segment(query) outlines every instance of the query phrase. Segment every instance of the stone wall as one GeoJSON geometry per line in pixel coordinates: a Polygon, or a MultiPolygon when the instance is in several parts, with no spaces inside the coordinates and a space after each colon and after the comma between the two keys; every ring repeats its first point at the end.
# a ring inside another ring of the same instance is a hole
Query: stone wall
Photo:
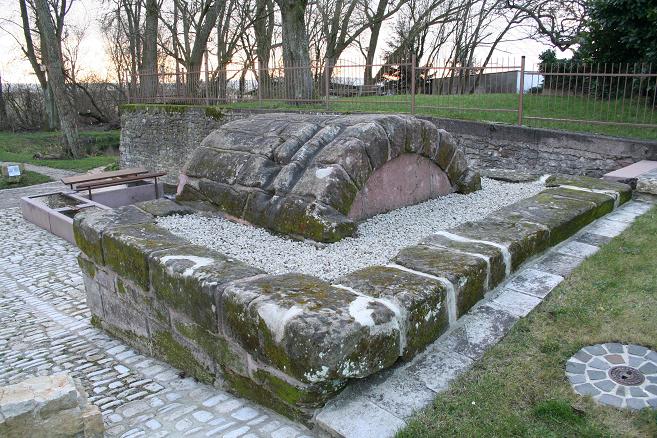
{"type": "MultiPolygon", "coordinates": [[[[564,173],[599,177],[606,173],[644,159],[657,160],[657,141],[636,140],[498,124],[422,117],[451,133],[473,164],[481,168],[497,168],[521,170],[539,174],[552,173],[564,173]]],[[[209,133],[230,121],[240,119],[263,111],[253,110],[219,110],[213,107],[203,107],[156,105],[128,105],[123,107],[120,159],[122,167],[142,166],[152,170],[162,170],[168,172],[167,182],[173,184],[177,182],[179,172],[187,159],[209,133]]]]}
{"type": "Polygon", "coordinates": [[[479,222],[467,222],[440,234],[428,236],[418,244],[403,249],[386,266],[371,266],[349,273],[332,284],[313,276],[292,273],[270,274],[212,250],[193,244],[156,225],[156,217],[181,213],[181,206],[168,200],[149,201],[116,209],[80,212],[73,223],[76,242],[81,251],[79,260],[93,322],[146,354],[157,356],[205,383],[215,383],[298,420],[309,423],[318,409],[354,380],[361,379],[394,365],[402,358],[408,360],[434,341],[480,300],[529,259],[564,240],[631,198],[630,186],[586,177],[549,177],[546,182],[549,188],[537,195],[495,212],[479,222]]]}
{"type": "Polygon", "coordinates": [[[144,167],[152,171],[167,171],[166,183],[176,184],[179,172],[189,156],[209,133],[230,121],[244,117],[245,113],[223,113],[213,108],[186,106],[162,105],[128,105],[123,107],[123,114],[121,120],[120,164],[121,168],[132,167],[144,167]]]}
{"type": "Polygon", "coordinates": [[[657,160],[657,141],[650,141],[618,138],[605,136],[497,124],[429,118],[441,128],[451,133],[458,145],[462,146],[471,162],[481,168],[497,168],[519,170],[542,174],[559,173],[599,177],[606,173],[620,168],[641,160],[657,160]]]}

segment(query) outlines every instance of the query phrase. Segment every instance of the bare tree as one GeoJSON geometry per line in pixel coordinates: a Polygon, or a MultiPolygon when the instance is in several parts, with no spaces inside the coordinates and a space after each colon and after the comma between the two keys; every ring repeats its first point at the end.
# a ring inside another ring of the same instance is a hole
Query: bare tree
{"type": "Polygon", "coordinates": [[[6,107],[6,103],[4,97],[4,93],[3,89],[2,78],[0,74],[0,131],[9,129],[9,121],[6,107]]]}
{"type": "Polygon", "coordinates": [[[268,98],[271,93],[271,79],[269,71],[270,59],[275,24],[274,7],[274,0],[255,0],[256,5],[255,14],[255,19],[253,24],[255,40],[255,46],[257,62],[257,69],[256,74],[258,81],[258,85],[260,89],[261,97],[268,98]]]}
{"type": "Polygon", "coordinates": [[[65,144],[67,151],[75,158],[79,158],[82,154],[75,110],[66,89],[61,50],[61,35],[57,35],[55,26],[51,19],[50,10],[47,0],[34,0],[34,4],[36,13],[38,26],[45,51],[47,61],[46,66],[50,81],[50,86],[55,97],[60,116],[60,122],[65,144]]]}
{"type": "Polygon", "coordinates": [[[550,43],[561,50],[565,50],[578,43],[586,25],[586,17],[588,16],[589,4],[588,0],[506,0],[506,8],[520,11],[533,21],[536,26],[539,35],[548,39],[550,43]]]}
{"type": "Polygon", "coordinates": [[[310,65],[308,38],[305,21],[305,16],[308,0],[276,0],[281,12],[282,26],[282,34],[283,60],[285,68],[285,79],[287,96],[296,100],[310,100],[313,96],[313,83],[310,65]]]}
{"type": "Polygon", "coordinates": [[[159,5],[157,0],[145,0],[145,23],[143,37],[143,45],[142,54],[141,73],[142,97],[148,98],[156,95],[158,83],[157,72],[157,47],[158,31],[159,5]]]}

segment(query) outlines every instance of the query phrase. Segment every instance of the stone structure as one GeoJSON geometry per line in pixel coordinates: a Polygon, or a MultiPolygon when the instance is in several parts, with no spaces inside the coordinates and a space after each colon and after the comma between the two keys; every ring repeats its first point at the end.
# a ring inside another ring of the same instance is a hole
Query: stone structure
{"type": "Polygon", "coordinates": [[[636,190],[641,193],[645,193],[653,195],[657,195],[657,169],[645,173],[641,175],[637,178],[636,190]]]}
{"type": "Polygon", "coordinates": [[[99,408],[89,403],[85,393],[80,384],[73,380],[67,373],[60,373],[49,376],[34,377],[17,384],[0,387],[0,436],[11,438],[56,436],[63,437],[102,437],[104,430],[103,420],[99,408]]]}
{"type": "MultiPolygon", "coordinates": [[[[478,168],[499,168],[524,171],[537,174],[566,173],[598,177],[640,160],[657,160],[657,142],[651,141],[627,139],[543,129],[538,129],[499,124],[422,117],[450,133],[458,146],[463,149],[469,161],[478,168]]],[[[120,159],[122,167],[145,167],[152,170],[162,170],[168,172],[166,181],[171,184],[177,184],[178,173],[199,144],[206,136],[226,123],[258,113],[252,110],[224,110],[220,112],[215,108],[157,105],[128,105],[123,107],[120,159]]]]}
{"type": "Polygon", "coordinates": [[[178,205],[164,201],[142,208],[138,205],[106,211],[82,212],[75,218],[74,229],[89,304],[95,323],[139,349],[162,358],[205,382],[213,381],[300,421],[311,421],[314,411],[343,389],[351,380],[362,378],[389,367],[401,358],[408,360],[440,336],[488,292],[506,278],[525,261],[560,242],[630,198],[630,186],[582,177],[554,176],[547,181],[551,187],[536,196],[499,210],[480,222],[470,222],[426,238],[422,243],[403,249],[388,265],[367,267],[347,275],[332,284],[308,275],[293,274],[271,275],[207,248],[196,246],[155,225],[155,216],[181,212],[178,205]]]}
{"type": "Polygon", "coordinates": [[[448,133],[428,122],[409,116],[387,115],[361,115],[341,116],[319,115],[263,114],[226,124],[204,139],[182,170],[177,201],[211,205],[235,218],[285,234],[325,242],[333,242],[354,233],[357,220],[454,192],[469,193],[481,188],[479,174],[469,168],[463,152],[456,147],[448,133]]]}

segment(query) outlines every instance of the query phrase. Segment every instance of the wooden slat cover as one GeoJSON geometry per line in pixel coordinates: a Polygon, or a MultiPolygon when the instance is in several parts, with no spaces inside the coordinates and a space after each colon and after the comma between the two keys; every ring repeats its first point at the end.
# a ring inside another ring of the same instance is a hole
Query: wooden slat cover
{"type": "Polygon", "coordinates": [[[103,180],[93,181],[82,183],[76,185],[76,190],[84,190],[105,187],[143,180],[146,179],[164,176],[167,173],[163,172],[155,172],[153,173],[146,173],[137,175],[129,176],[122,176],[103,180]]]}
{"type": "Polygon", "coordinates": [[[146,173],[149,171],[143,168],[128,168],[115,171],[102,172],[93,174],[75,175],[76,176],[65,177],[61,179],[61,182],[68,185],[110,178],[117,177],[135,175],[146,173]]]}

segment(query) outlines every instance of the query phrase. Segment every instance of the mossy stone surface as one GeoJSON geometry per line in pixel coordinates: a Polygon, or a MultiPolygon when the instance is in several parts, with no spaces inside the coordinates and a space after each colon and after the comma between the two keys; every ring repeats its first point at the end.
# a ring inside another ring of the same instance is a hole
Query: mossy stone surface
{"type": "Polygon", "coordinates": [[[515,270],[526,260],[546,250],[549,246],[549,231],[545,226],[522,220],[507,221],[488,217],[481,221],[475,222],[467,222],[447,231],[465,238],[493,242],[508,248],[511,258],[511,271],[515,270]]]}
{"type": "MultiPolygon", "coordinates": [[[[184,186],[177,200],[184,202],[206,200],[221,211],[279,233],[326,242],[333,242],[352,235],[357,227],[347,218],[360,190],[368,190],[367,182],[375,170],[404,153],[416,154],[428,158],[449,174],[448,188],[468,193],[480,187],[478,172],[467,172],[469,168],[463,151],[455,145],[447,133],[441,133],[431,122],[404,115],[363,114],[357,115],[279,114],[267,113],[229,122],[210,133],[193,153],[182,171],[184,186]]],[[[417,203],[417,197],[409,193],[400,203],[417,203]]],[[[373,181],[385,180],[379,177],[373,181]]]]}
{"type": "Polygon", "coordinates": [[[107,229],[124,225],[136,224],[154,222],[153,216],[133,206],[125,206],[114,209],[84,209],[75,216],[73,223],[73,229],[75,241],[78,248],[92,260],[100,264],[104,264],[104,258],[102,248],[102,235],[107,229]]]}
{"type": "Polygon", "coordinates": [[[604,180],[591,177],[556,174],[549,177],[546,181],[546,187],[552,187],[566,185],[575,186],[589,189],[611,191],[618,193],[620,204],[624,203],[630,200],[632,195],[632,190],[629,185],[622,183],[604,180]]]}
{"type": "Polygon", "coordinates": [[[394,300],[402,306],[406,316],[404,323],[406,343],[403,356],[408,359],[412,357],[437,338],[447,329],[448,321],[445,286],[440,281],[390,267],[380,266],[371,266],[351,273],[339,279],[337,283],[351,288],[362,294],[378,298],[385,298],[394,300]]]}
{"type": "Polygon", "coordinates": [[[146,223],[112,228],[105,232],[102,237],[103,257],[106,264],[114,270],[117,274],[133,281],[144,289],[149,289],[149,276],[148,259],[149,255],[156,251],[185,245],[190,243],[182,238],[176,236],[154,224],[146,223]]]}
{"type": "Polygon", "coordinates": [[[420,244],[402,249],[394,259],[395,263],[417,271],[445,278],[453,284],[456,292],[456,308],[458,317],[464,314],[483,297],[486,290],[487,266],[486,262],[481,258],[451,250],[447,248],[443,248],[420,244]]]}
{"type": "Polygon", "coordinates": [[[198,362],[191,351],[185,347],[173,337],[172,333],[166,331],[162,331],[153,335],[151,340],[153,354],[161,358],[171,365],[188,373],[198,380],[203,383],[210,384],[214,381],[214,376],[212,371],[202,364],[198,362]]]}
{"type": "Polygon", "coordinates": [[[264,276],[230,284],[221,295],[224,331],[258,359],[305,383],[316,384],[329,381],[363,377],[389,366],[397,359],[400,353],[400,333],[397,317],[391,308],[373,298],[361,297],[347,290],[336,288],[317,278],[298,274],[264,276]]]}
{"type": "Polygon", "coordinates": [[[577,199],[548,191],[544,191],[535,196],[499,210],[489,216],[489,218],[509,222],[527,221],[542,225],[549,230],[550,238],[550,246],[556,245],[574,234],[579,230],[599,217],[601,213],[595,203],[587,200],[577,199]]]}
{"type": "Polygon", "coordinates": [[[217,295],[221,293],[224,285],[228,282],[257,275],[265,272],[237,260],[229,258],[215,251],[203,247],[192,245],[185,245],[152,253],[149,258],[149,267],[152,288],[158,301],[184,315],[196,323],[203,329],[213,333],[218,333],[217,306],[217,295]]]}
{"type": "Polygon", "coordinates": [[[501,249],[493,245],[478,242],[474,242],[451,239],[445,235],[439,234],[433,234],[423,239],[421,243],[426,245],[440,247],[474,255],[480,255],[488,258],[489,270],[489,276],[487,284],[487,289],[492,289],[505,280],[506,272],[506,265],[503,253],[501,249]]]}

